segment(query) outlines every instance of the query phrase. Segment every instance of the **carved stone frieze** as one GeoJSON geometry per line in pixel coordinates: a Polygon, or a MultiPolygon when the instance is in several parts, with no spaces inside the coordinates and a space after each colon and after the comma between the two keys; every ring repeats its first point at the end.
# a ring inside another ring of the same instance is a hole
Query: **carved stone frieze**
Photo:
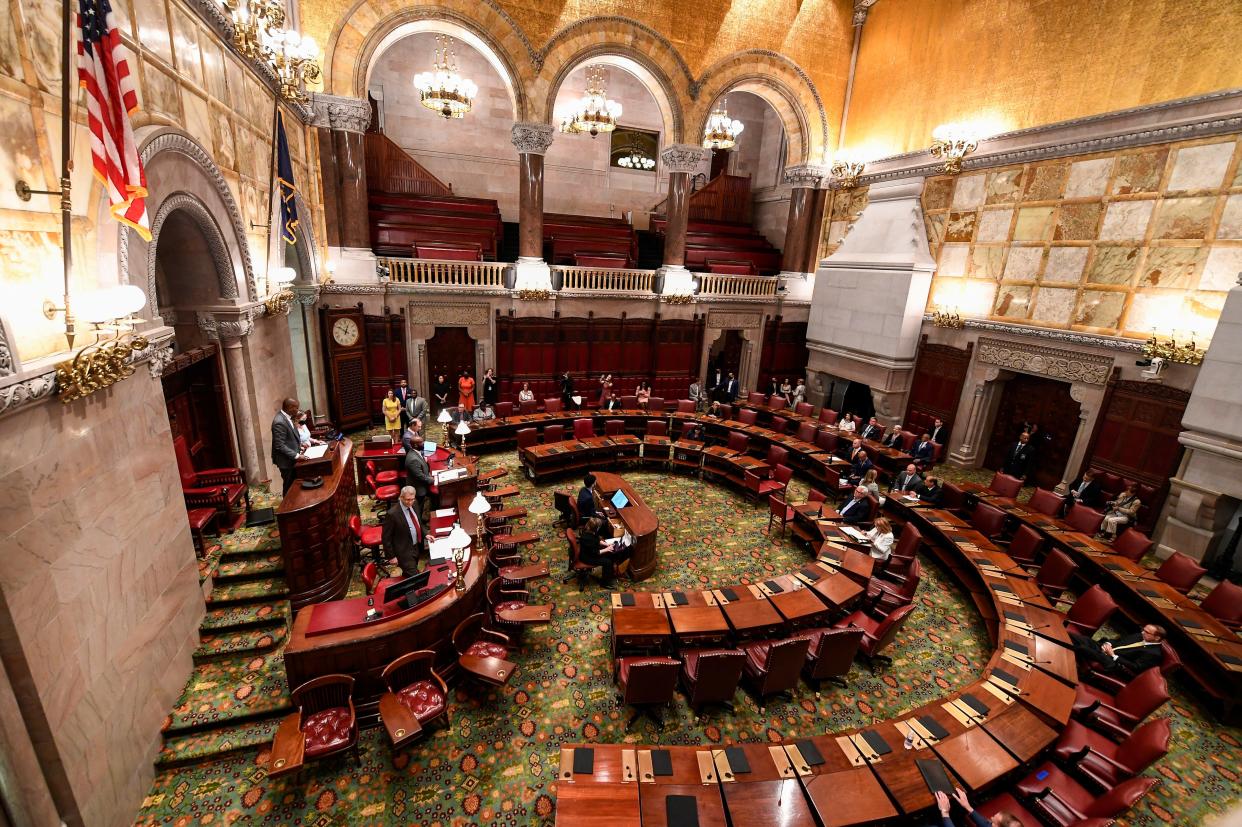
{"type": "Polygon", "coordinates": [[[705,327],[719,329],[743,329],[758,328],[762,323],[762,314],[758,312],[726,311],[709,311],[705,327]]]}
{"type": "Polygon", "coordinates": [[[553,141],[555,133],[555,127],[550,124],[534,122],[514,122],[511,131],[511,140],[519,154],[531,154],[544,155],[553,141]]]}
{"type": "Polygon", "coordinates": [[[451,326],[488,326],[490,319],[490,310],[487,304],[462,304],[458,305],[444,304],[412,303],[407,314],[410,325],[451,326]]]}
{"type": "Polygon", "coordinates": [[[152,379],[159,379],[168,365],[172,362],[175,357],[174,349],[170,346],[157,346],[152,349],[147,365],[152,379]]]}
{"type": "Polygon", "coordinates": [[[817,188],[829,175],[827,168],[821,165],[808,163],[787,167],[784,173],[784,182],[796,188],[817,188]]]}
{"type": "Polygon", "coordinates": [[[984,337],[978,341],[977,357],[980,362],[1019,371],[1067,381],[1098,385],[1106,384],[1113,365],[1113,358],[1098,355],[992,339],[984,337]]]}
{"type": "Polygon", "coordinates": [[[372,114],[370,105],[367,101],[356,98],[316,93],[312,97],[311,108],[313,113],[311,124],[316,127],[364,134],[370,123],[372,114]]]}
{"type": "MultiPolygon", "coordinates": [[[[964,324],[965,328],[1001,333],[1019,335],[1052,341],[1119,351],[1125,353],[1142,353],[1144,345],[1141,341],[1110,336],[1077,332],[977,319],[965,319],[964,324]]],[[[924,322],[932,322],[933,318],[931,314],[925,314],[924,322]]]]}
{"type": "Polygon", "coordinates": [[[17,360],[9,343],[7,330],[2,319],[0,319],[0,377],[12,375],[16,372],[16,364],[17,360]]]}
{"type": "Polygon", "coordinates": [[[55,388],[55,371],[25,379],[0,388],[0,415],[9,413],[30,404],[50,398],[54,394],[55,388]]]}
{"type": "Polygon", "coordinates": [[[660,157],[668,173],[694,173],[700,165],[708,156],[708,151],[698,145],[684,144],[673,144],[661,151],[660,157]]]}
{"type": "Polygon", "coordinates": [[[320,290],[319,285],[311,285],[309,286],[293,286],[292,291],[296,302],[305,307],[311,307],[318,301],[320,290]]]}

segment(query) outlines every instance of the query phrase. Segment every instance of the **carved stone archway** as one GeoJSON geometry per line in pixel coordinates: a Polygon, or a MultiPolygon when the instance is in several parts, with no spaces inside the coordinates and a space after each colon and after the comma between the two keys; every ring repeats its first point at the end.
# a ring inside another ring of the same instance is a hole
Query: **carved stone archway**
{"type": "Polygon", "coordinates": [[[726,330],[739,330],[743,339],[743,349],[738,376],[739,389],[754,389],[754,383],[757,378],[763,338],[764,314],[760,308],[750,310],[709,311],[706,319],[698,375],[701,383],[706,377],[711,346],[726,330]]]}
{"type": "Polygon", "coordinates": [[[430,377],[427,373],[426,354],[426,342],[434,336],[437,327],[466,327],[468,334],[476,341],[475,356],[475,377],[480,376],[489,364],[490,354],[495,354],[491,307],[485,303],[438,303],[416,302],[410,301],[406,308],[408,342],[407,347],[408,375],[416,380],[415,386],[419,388],[430,388],[430,377]]]}
{"type": "Polygon", "coordinates": [[[166,198],[160,205],[152,221],[152,239],[147,252],[147,292],[151,308],[160,307],[160,298],[157,287],[157,263],[160,237],[166,221],[175,212],[181,212],[195,224],[207,243],[217,277],[220,299],[238,299],[237,283],[233,275],[229,252],[222,233],[214,218],[199,198],[187,192],[178,192],[166,198]]]}

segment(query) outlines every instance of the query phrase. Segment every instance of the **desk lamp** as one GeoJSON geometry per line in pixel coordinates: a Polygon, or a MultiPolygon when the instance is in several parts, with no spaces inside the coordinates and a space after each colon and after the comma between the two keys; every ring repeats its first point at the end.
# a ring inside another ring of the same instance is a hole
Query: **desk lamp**
{"type": "Polygon", "coordinates": [[[442,408],[436,420],[443,426],[443,441],[447,446],[449,443],[449,435],[448,424],[453,420],[446,407],[442,408]]]}
{"type": "Polygon", "coordinates": [[[468,534],[461,528],[460,524],[455,524],[445,541],[452,550],[456,571],[454,587],[457,592],[464,592],[466,588],[464,568],[465,561],[464,550],[471,545],[472,540],[468,534]]]}
{"type": "Polygon", "coordinates": [[[476,516],[476,537],[481,539],[481,535],[484,521],[484,515],[492,510],[492,504],[485,498],[481,492],[476,492],[475,496],[468,506],[468,511],[476,516]]]}
{"type": "Polygon", "coordinates": [[[464,455],[466,452],[466,436],[468,436],[471,431],[467,422],[463,419],[457,426],[454,433],[461,438],[460,449],[464,455]]]}

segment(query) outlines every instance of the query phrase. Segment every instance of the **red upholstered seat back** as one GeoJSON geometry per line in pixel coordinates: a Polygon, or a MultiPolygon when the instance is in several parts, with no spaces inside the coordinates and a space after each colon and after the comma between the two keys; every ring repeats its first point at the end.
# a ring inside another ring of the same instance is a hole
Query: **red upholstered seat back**
{"type": "Polygon", "coordinates": [[[757,412],[752,409],[741,409],[737,415],[737,421],[747,425],[755,425],[757,418],[757,412]]]}
{"type": "Polygon", "coordinates": [[[536,444],[538,436],[537,430],[532,427],[520,429],[516,431],[517,445],[518,449],[530,446],[536,444]]]}
{"type": "Polygon", "coordinates": [[[180,435],[173,440],[176,460],[181,481],[183,487],[194,487],[196,480],[196,475],[185,438],[180,435]]]}
{"type": "Polygon", "coordinates": [[[901,450],[906,453],[910,453],[918,440],[918,435],[908,431],[901,431],[901,450]]]}
{"type": "Polygon", "coordinates": [[[1203,610],[1227,625],[1237,625],[1242,623],[1242,587],[1227,581],[1221,581],[1204,599],[1200,605],[1203,610]]]}
{"type": "Polygon", "coordinates": [[[1092,535],[1098,531],[1103,520],[1104,515],[1100,512],[1076,502],[1070,509],[1065,519],[1068,524],[1081,533],[1092,535]]]}
{"type": "Polygon", "coordinates": [[[820,678],[844,675],[848,673],[862,641],[863,631],[856,627],[848,626],[838,629],[830,629],[814,630],[819,634],[815,651],[807,654],[814,654],[816,661],[815,675],[820,678]]]}
{"type": "Polygon", "coordinates": [[[1132,775],[1137,775],[1167,754],[1171,738],[1171,726],[1168,718],[1157,718],[1144,723],[1137,728],[1117,747],[1116,760],[1129,769],[1132,775]]]}
{"type": "Polygon", "coordinates": [[[745,452],[749,447],[749,436],[744,433],[736,431],[731,431],[728,436],[727,447],[730,451],[745,452]]]}
{"type": "Polygon", "coordinates": [[[814,408],[811,403],[804,402],[800,402],[796,404],[794,409],[796,414],[809,417],[813,415],[814,408]]]}
{"type": "Polygon", "coordinates": [[[548,413],[555,413],[563,410],[563,401],[559,398],[544,398],[543,403],[544,411],[548,413]]]}
{"type": "Polygon", "coordinates": [[[622,436],[625,432],[625,421],[618,419],[610,419],[605,421],[605,436],[622,436]]]}
{"type": "Polygon", "coordinates": [[[825,502],[827,498],[826,494],[814,488],[810,488],[808,491],[808,502],[812,503],[819,502],[825,502]]]}
{"type": "Polygon", "coordinates": [[[512,402],[498,402],[494,407],[494,412],[497,418],[507,418],[513,415],[514,406],[512,402]]]}
{"type": "Polygon", "coordinates": [[[902,530],[892,553],[896,556],[907,558],[915,556],[922,542],[922,536],[913,522],[908,522],[902,530]]]}
{"type": "Polygon", "coordinates": [[[943,508],[951,510],[961,509],[964,505],[965,501],[965,495],[963,490],[955,484],[948,482],[944,482],[942,486],[942,495],[941,504],[943,508]]]}
{"type": "Polygon", "coordinates": [[[1022,481],[1018,478],[1007,475],[1001,472],[996,472],[993,477],[989,485],[990,489],[1003,497],[1012,498],[1016,498],[1022,487],[1022,481]]]}
{"type": "Polygon", "coordinates": [[[775,466],[784,464],[787,461],[789,450],[783,446],[774,444],[769,446],[764,462],[770,466],[775,466]]]}
{"type": "Polygon", "coordinates": [[[695,402],[692,400],[686,399],[682,399],[677,401],[677,413],[695,413],[695,402]]]}
{"type": "Polygon", "coordinates": [[[817,432],[813,423],[802,422],[798,427],[795,437],[803,442],[812,443],[817,432]]]}
{"type": "Polygon", "coordinates": [[[647,421],[646,430],[646,435],[654,437],[663,437],[667,436],[667,421],[662,419],[651,419],[647,421]]]}
{"type": "Polygon", "coordinates": [[[1033,509],[1048,516],[1057,516],[1063,504],[1062,497],[1047,489],[1037,487],[1029,500],[1028,505],[1033,509]]]}
{"type": "Polygon", "coordinates": [[[1153,545],[1152,541],[1144,534],[1131,526],[1125,530],[1113,541],[1112,546],[1114,552],[1131,560],[1137,561],[1144,557],[1153,545]]]}
{"type": "Polygon", "coordinates": [[[1167,684],[1159,666],[1146,670],[1129,682],[1116,694],[1114,706],[1136,719],[1141,721],[1169,700],[1167,684]]]}
{"type": "Polygon", "coordinates": [[[1180,552],[1175,551],[1156,571],[1157,577],[1183,594],[1187,594],[1197,583],[1206,572],[1205,568],[1199,565],[1190,557],[1180,552]]]}
{"type": "Polygon", "coordinates": [[[649,398],[648,405],[648,410],[655,412],[664,412],[667,403],[663,397],[653,395],[649,398]]]}
{"type": "Polygon", "coordinates": [[[788,404],[788,400],[781,394],[772,394],[767,399],[767,404],[769,407],[777,410],[787,408],[788,404]]]}
{"type": "Polygon", "coordinates": [[[573,421],[573,430],[575,439],[583,440],[592,438],[595,436],[593,420],[589,418],[578,418],[573,421]]]}
{"type": "Polygon", "coordinates": [[[748,404],[755,405],[766,405],[766,397],[764,394],[756,392],[750,392],[747,397],[748,404]]]}
{"type": "Polygon", "coordinates": [[[792,687],[797,684],[810,642],[804,638],[787,638],[789,639],[769,641],[763,664],[767,674],[764,683],[765,692],[775,692],[792,687]]]}
{"type": "Polygon", "coordinates": [[[687,666],[688,700],[692,705],[731,701],[738,686],[746,658],[744,653],[737,649],[683,650],[687,666]],[[693,665],[693,671],[688,670],[693,665]]]}
{"type": "Polygon", "coordinates": [[[545,426],[543,434],[543,442],[547,444],[564,441],[564,425],[556,424],[545,426]]]}
{"type": "Polygon", "coordinates": [[[819,422],[829,425],[835,425],[838,420],[838,411],[825,407],[821,409],[818,418],[819,422]]]}
{"type": "Polygon", "coordinates": [[[914,610],[915,605],[911,603],[899,608],[885,617],[875,629],[874,643],[870,643],[864,638],[863,649],[868,655],[873,656],[880,653],[891,643],[914,610]]]}
{"type": "Polygon", "coordinates": [[[787,432],[790,422],[787,418],[779,416],[773,416],[770,428],[773,431],[779,434],[784,434],[787,432]]]}
{"type": "Polygon", "coordinates": [[[533,414],[538,411],[538,402],[532,399],[532,400],[520,402],[519,407],[520,413],[524,415],[533,414]]]}
{"type": "Polygon", "coordinates": [[[971,516],[971,524],[980,532],[989,538],[999,535],[1003,528],[1005,516],[1004,512],[984,502],[977,503],[971,516]]]}
{"type": "Polygon", "coordinates": [[[814,442],[816,446],[821,448],[828,453],[834,453],[837,449],[839,442],[839,437],[835,434],[828,431],[820,431],[815,434],[814,442]]]}
{"type": "Polygon", "coordinates": [[[1157,779],[1144,776],[1140,776],[1124,782],[1104,793],[1084,809],[1082,814],[1089,818],[1113,818],[1127,811],[1140,799],[1159,783],[1157,779]]]}
{"type": "Polygon", "coordinates": [[[793,470],[789,466],[781,465],[777,465],[773,470],[772,475],[772,479],[784,486],[788,486],[793,474],[793,470]]]}
{"type": "Polygon", "coordinates": [[[633,410],[638,408],[638,403],[637,396],[632,394],[628,394],[619,396],[621,408],[627,410],[633,410]]]}
{"type": "Polygon", "coordinates": [[[647,704],[664,703],[672,700],[675,691],[680,662],[668,657],[638,657],[622,657],[618,663],[618,680],[621,685],[623,702],[629,704],[647,704]]]}
{"type": "Polygon", "coordinates": [[[1105,623],[1118,608],[1116,603],[1100,585],[1095,584],[1080,596],[1074,603],[1066,615],[1066,620],[1081,625],[1093,633],[1105,623]]]}
{"type": "Polygon", "coordinates": [[[1008,549],[1008,553],[1015,561],[1025,564],[1033,564],[1036,560],[1044,541],[1038,531],[1025,524],[1020,524],[1013,537],[1008,549]]]}
{"type": "Polygon", "coordinates": [[[1049,553],[1036,576],[1036,583],[1046,589],[1064,589],[1068,587],[1071,579],[1078,566],[1071,558],[1059,549],[1054,548],[1049,553]]]}

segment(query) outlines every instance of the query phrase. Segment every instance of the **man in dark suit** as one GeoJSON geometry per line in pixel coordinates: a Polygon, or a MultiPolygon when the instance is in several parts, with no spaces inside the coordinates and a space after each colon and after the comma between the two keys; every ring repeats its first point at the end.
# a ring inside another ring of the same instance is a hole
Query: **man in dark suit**
{"type": "Polygon", "coordinates": [[[409,391],[408,400],[404,403],[404,407],[407,417],[407,425],[410,420],[417,419],[424,427],[427,425],[429,413],[429,406],[427,400],[421,397],[416,389],[409,391]]]}
{"type": "Polygon", "coordinates": [[[1071,507],[1077,503],[1090,508],[1098,508],[1101,501],[1101,487],[1095,478],[1095,470],[1088,469],[1081,477],[1073,482],[1069,487],[1063,501],[1062,515],[1068,512],[1071,507]]]}
{"type": "Polygon", "coordinates": [[[283,401],[281,410],[276,413],[271,425],[272,444],[271,453],[272,462],[280,471],[282,482],[282,495],[287,493],[294,481],[294,471],[297,460],[303,457],[297,426],[294,419],[298,414],[299,404],[296,399],[288,398],[283,401]]]}
{"type": "Polygon", "coordinates": [[[722,395],[725,389],[725,374],[718,368],[711,373],[707,388],[713,401],[720,401],[722,395]]]}
{"type": "Polygon", "coordinates": [[[1020,435],[1017,442],[1006,451],[1003,467],[1004,473],[1020,479],[1025,479],[1032,456],[1032,448],[1029,442],[1031,436],[1024,430],[1020,435]]]}
{"type": "Polygon", "coordinates": [[[871,502],[867,495],[867,490],[859,485],[854,490],[853,497],[838,512],[845,523],[856,524],[869,521],[871,516],[871,502]]]}
{"type": "Polygon", "coordinates": [[[614,393],[610,393],[608,398],[605,402],[603,409],[608,411],[621,410],[621,403],[619,397],[614,393]]]}
{"type": "Polygon", "coordinates": [[[407,410],[407,405],[411,397],[411,392],[407,384],[407,380],[403,378],[399,380],[398,386],[394,390],[394,394],[396,398],[401,405],[400,418],[402,429],[408,426],[410,416],[407,410]]]}
{"type": "Polygon", "coordinates": [[[583,484],[577,495],[576,503],[580,523],[596,515],[596,506],[595,495],[593,489],[597,479],[589,473],[583,477],[583,484]]]}
{"type": "Polygon", "coordinates": [[[920,500],[934,506],[939,506],[943,495],[943,490],[940,480],[932,475],[928,475],[922,483],[914,489],[920,500]]]}
{"type": "Polygon", "coordinates": [[[1165,636],[1164,628],[1155,624],[1146,624],[1139,633],[1124,636],[1111,641],[1097,642],[1090,637],[1073,631],[1069,632],[1078,660],[1095,664],[1099,671],[1122,677],[1131,677],[1159,664],[1163,657],[1162,642],[1165,636]]]}
{"type": "Polygon", "coordinates": [[[417,492],[412,486],[406,486],[401,490],[398,502],[387,513],[382,528],[382,544],[387,556],[396,558],[404,576],[411,576],[417,572],[419,559],[424,551],[426,539],[420,516],[417,512],[417,492]]]}
{"type": "Polygon", "coordinates": [[[882,436],[884,431],[883,426],[879,424],[878,419],[874,416],[870,418],[869,422],[864,428],[860,436],[863,440],[879,440],[882,436]]]}
{"type": "Polygon", "coordinates": [[[873,467],[873,463],[868,458],[866,451],[859,451],[851,465],[849,476],[849,480],[853,483],[857,484],[873,467]]]}
{"type": "Polygon", "coordinates": [[[566,409],[570,408],[571,402],[571,398],[574,394],[574,381],[567,370],[561,378],[560,382],[561,386],[561,393],[563,405],[566,409]]]}
{"type": "Polygon", "coordinates": [[[847,454],[847,458],[852,464],[857,458],[858,454],[865,451],[861,438],[855,438],[851,443],[847,454]]]}
{"type": "Polygon", "coordinates": [[[897,476],[891,488],[892,491],[901,491],[914,492],[923,482],[923,478],[918,472],[918,467],[912,463],[908,465],[903,473],[897,476]]]}
{"type": "Polygon", "coordinates": [[[433,478],[428,464],[423,454],[424,439],[416,435],[411,441],[410,447],[406,451],[404,462],[407,486],[413,487],[416,493],[417,504],[419,515],[423,513],[428,492],[433,483],[433,478]]]}
{"type": "Polygon", "coordinates": [[[940,418],[934,419],[933,427],[929,435],[930,441],[943,445],[947,439],[948,435],[948,430],[940,418]]]}
{"type": "Polygon", "coordinates": [[[739,385],[737,380],[732,373],[729,373],[723,387],[722,402],[731,403],[737,399],[739,391],[739,385]]]}

